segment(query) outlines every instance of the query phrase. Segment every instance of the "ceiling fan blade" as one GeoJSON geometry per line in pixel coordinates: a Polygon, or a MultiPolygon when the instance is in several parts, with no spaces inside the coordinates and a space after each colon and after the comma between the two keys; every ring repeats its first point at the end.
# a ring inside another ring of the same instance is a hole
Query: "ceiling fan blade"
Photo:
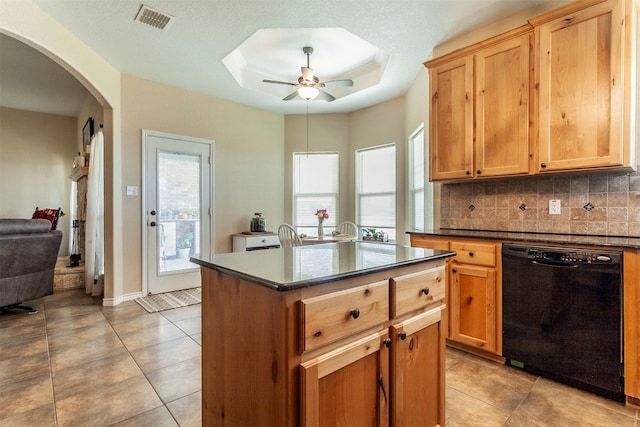
{"type": "Polygon", "coordinates": [[[316,99],[320,100],[324,100],[328,102],[331,102],[335,100],[336,98],[332,95],[327,92],[324,91],[319,89],[319,93],[316,99]]]}
{"type": "Polygon", "coordinates": [[[283,101],[286,101],[294,99],[298,94],[297,90],[288,95],[284,98],[283,97],[283,101]]]}
{"type": "Polygon", "coordinates": [[[320,85],[322,87],[349,87],[353,86],[353,81],[350,79],[341,79],[339,80],[334,80],[322,82],[320,85]]]}
{"type": "Polygon", "coordinates": [[[314,78],[313,70],[311,68],[307,67],[301,67],[301,73],[304,80],[310,83],[312,83],[314,78]]]}
{"type": "Polygon", "coordinates": [[[296,83],[295,83],[279,81],[265,79],[263,82],[268,83],[279,84],[295,86],[298,84],[296,83]]]}

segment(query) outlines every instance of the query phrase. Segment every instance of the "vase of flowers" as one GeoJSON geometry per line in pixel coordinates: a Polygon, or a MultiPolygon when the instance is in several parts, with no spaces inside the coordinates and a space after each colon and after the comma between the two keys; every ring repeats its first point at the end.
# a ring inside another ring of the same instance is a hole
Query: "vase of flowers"
{"type": "Polygon", "coordinates": [[[323,226],[323,222],[324,220],[329,218],[329,216],[327,212],[327,209],[318,209],[316,213],[316,217],[318,218],[318,226],[317,230],[318,234],[318,238],[319,240],[323,239],[324,233],[323,226]]]}

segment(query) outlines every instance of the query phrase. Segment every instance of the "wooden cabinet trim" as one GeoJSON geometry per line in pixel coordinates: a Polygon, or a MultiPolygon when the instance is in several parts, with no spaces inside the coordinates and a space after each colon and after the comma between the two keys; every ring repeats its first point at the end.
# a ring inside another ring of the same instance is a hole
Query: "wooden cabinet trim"
{"type": "Polygon", "coordinates": [[[535,27],[556,19],[565,17],[567,15],[576,13],[583,9],[602,3],[606,2],[611,0],[580,0],[571,2],[559,7],[535,16],[529,18],[528,22],[535,27]]]}
{"type": "Polygon", "coordinates": [[[532,33],[533,27],[529,24],[525,24],[523,25],[473,44],[459,49],[424,62],[423,65],[428,68],[436,67],[455,59],[463,57],[474,53],[477,51],[513,38],[517,38],[525,34],[532,33]]]}

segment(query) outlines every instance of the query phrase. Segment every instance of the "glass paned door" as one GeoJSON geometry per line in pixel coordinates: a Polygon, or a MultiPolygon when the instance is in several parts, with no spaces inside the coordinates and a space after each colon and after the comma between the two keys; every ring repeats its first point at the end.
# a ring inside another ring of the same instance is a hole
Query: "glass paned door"
{"type": "Polygon", "coordinates": [[[198,266],[190,262],[189,257],[209,254],[212,239],[211,232],[210,206],[211,192],[211,168],[209,159],[212,157],[213,143],[209,141],[180,136],[144,131],[143,137],[146,147],[145,174],[146,256],[146,282],[147,293],[160,293],[200,286],[200,274],[198,266]]]}
{"type": "Polygon", "coordinates": [[[200,182],[200,159],[199,155],[158,151],[158,226],[158,274],[195,268],[189,260],[189,256],[200,255],[200,232],[202,216],[200,198],[202,192],[200,182]]]}

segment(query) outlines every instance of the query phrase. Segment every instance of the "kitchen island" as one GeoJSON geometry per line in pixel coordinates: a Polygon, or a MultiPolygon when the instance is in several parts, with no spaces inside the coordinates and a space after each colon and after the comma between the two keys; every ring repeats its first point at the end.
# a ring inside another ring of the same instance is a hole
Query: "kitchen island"
{"type": "Polygon", "coordinates": [[[444,425],[444,329],[441,321],[445,292],[445,261],[453,252],[377,243],[346,242],[230,254],[221,254],[190,259],[202,267],[202,425],[274,425],[285,426],[308,425],[416,425],[444,425]]]}

